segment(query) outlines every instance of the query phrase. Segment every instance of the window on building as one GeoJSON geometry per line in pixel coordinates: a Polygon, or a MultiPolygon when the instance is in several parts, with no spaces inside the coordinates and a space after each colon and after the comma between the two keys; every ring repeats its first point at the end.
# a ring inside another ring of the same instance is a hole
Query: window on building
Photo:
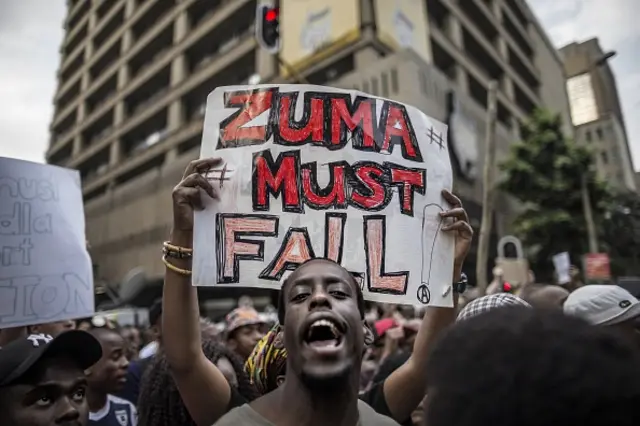
{"type": "Polygon", "coordinates": [[[602,152],[601,155],[601,157],[603,164],[608,164],[608,156],[606,152],[602,152]]]}
{"type": "Polygon", "coordinates": [[[601,128],[597,128],[596,131],[596,133],[598,140],[603,140],[604,138],[603,132],[601,128]]]}
{"type": "Polygon", "coordinates": [[[587,142],[591,142],[592,140],[592,135],[590,130],[587,130],[585,133],[585,139],[587,142]]]}
{"type": "Polygon", "coordinates": [[[391,71],[391,89],[394,94],[397,94],[399,90],[398,73],[396,68],[392,68],[391,71]]]}
{"type": "Polygon", "coordinates": [[[389,97],[389,89],[388,74],[384,71],[381,76],[382,96],[385,97],[389,97]]]}
{"type": "Polygon", "coordinates": [[[590,75],[586,73],[570,78],[566,85],[570,104],[571,116],[573,125],[576,126],[597,120],[598,113],[590,75]]]}
{"type": "Polygon", "coordinates": [[[422,93],[426,95],[428,94],[428,85],[427,78],[423,70],[419,70],[418,73],[420,88],[422,93]]]}

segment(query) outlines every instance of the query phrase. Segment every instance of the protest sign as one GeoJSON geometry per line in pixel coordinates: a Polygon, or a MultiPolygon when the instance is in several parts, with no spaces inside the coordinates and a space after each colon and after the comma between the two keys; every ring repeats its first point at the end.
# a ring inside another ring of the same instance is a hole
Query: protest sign
{"type": "Polygon", "coordinates": [[[561,285],[567,284],[571,282],[570,269],[571,266],[570,261],[569,252],[562,252],[554,255],[552,259],[557,277],[557,283],[561,285]]]}
{"type": "Polygon", "coordinates": [[[94,298],[91,260],[85,246],[84,217],[79,173],[74,170],[0,157],[0,328],[23,326],[90,316],[94,311],[94,298]]]}
{"type": "Polygon", "coordinates": [[[584,256],[583,261],[585,265],[585,277],[587,281],[607,281],[611,279],[610,260],[607,253],[589,253],[584,256]]]}
{"type": "Polygon", "coordinates": [[[225,161],[219,168],[207,172],[206,177],[220,192],[220,202],[205,197],[205,209],[195,214],[193,277],[194,286],[230,285],[279,289],[283,278],[299,264],[312,257],[326,257],[338,262],[354,274],[367,299],[385,302],[442,306],[451,306],[451,290],[454,238],[441,231],[442,221],[439,213],[449,208],[441,195],[442,189],[451,189],[452,175],[446,138],[446,126],[426,116],[413,107],[353,91],[306,85],[221,86],[208,96],[200,158],[220,157],[225,161]]]}

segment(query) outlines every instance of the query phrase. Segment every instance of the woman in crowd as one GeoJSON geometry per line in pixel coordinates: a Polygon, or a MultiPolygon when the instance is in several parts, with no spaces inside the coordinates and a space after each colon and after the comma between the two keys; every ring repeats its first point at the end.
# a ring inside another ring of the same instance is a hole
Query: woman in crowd
{"type": "MultiPolygon", "coordinates": [[[[181,397],[177,386],[172,377],[165,353],[161,352],[153,358],[149,367],[143,376],[138,403],[139,417],[139,426],[195,426],[196,424],[190,415],[181,397]]],[[[239,404],[255,399],[258,394],[243,369],[242,360],[223,344],[212,339],[207,332],[202,331],[202,350],[207,359],[217,366],[227,380],[232,390],[232,398],[239,399],[239,404]]],[[[234,405],[238,405],[237,401],[234,405]]]]}

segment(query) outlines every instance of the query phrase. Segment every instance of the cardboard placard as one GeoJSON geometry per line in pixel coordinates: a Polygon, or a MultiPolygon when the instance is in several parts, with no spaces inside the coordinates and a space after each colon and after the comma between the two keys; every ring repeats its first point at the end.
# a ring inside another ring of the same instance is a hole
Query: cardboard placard
{"type": "Polygon", "coordinates": [[[571,282],[571,278],[570,269],[571,266],[569,254],[568,252],[563,252],[557,254],[553,256],[552,260],[553,260],[554,267],[557,277],[557,283],[561,285],[567,284],[571,282]]]}
{"type": "Polygon", "coordinates": [[[610,262],[609,255],[606,253],[589,253],[584,256],[585,270],[585,276],[587,281],[607,281],[611,279],[610,262]]]}
{"type": "Polygon", "coordinates": [[[0,157],[0,328],[24,326],[91,316],[94,312],[94,297],[91,259],[86,249],[85,228],[79,171],[47,165],[0,157]]]}
{"type": "Polygon", "coordinates": [[[368,300],[397,303],[450,306],[454,243],[453,237],[441,231],[442,220],[438,213],[449,208],[441,193],[442,189],[451,189],[452,174],[446,140],[446,126],[426,116],[413,107],[353,91],[306,85],[221,86],[208,96],[200,158],[221,157],[225,164],[205,174],[222,195],[218,203],[205,196],[205,209],[195,214],[193,277],[194,286],[228,285],[279,289],[283,278],[299,264],[312,257],[325,257],[335,260],[354,274],[368,300]]]}

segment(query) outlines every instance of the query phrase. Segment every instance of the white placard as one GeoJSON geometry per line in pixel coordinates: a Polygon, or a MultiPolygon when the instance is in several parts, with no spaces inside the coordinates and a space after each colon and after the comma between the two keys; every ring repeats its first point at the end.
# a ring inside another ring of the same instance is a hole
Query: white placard
{"type": "Polygon", "coordinates": [[[222,199],[217,203],[207,197],[205,209],[195,214],[193,285],[226,285],[279,289],[283,278],[300,263],[311,257],[326,257],[337,261],[355,275],[368,300],[397,303],[452,306],[450,287],[452,278],[454,238],[441,231],[442,220],[438,213],[449,207],[441,194],[442,189],[451,189],[452,173],[446,141],[446,126],[426,116],[413,107],[358,92],[318,86],[294,85],[222,86],[208,96],[200,158],[221,157],[225,164],[207,173],[207,177],[219,190],[222,199]]]}
{"type": "Polygon", "coordinates": [[[563,252],[553,256],[553,260],[554,266],[557,276],[557,280],[558,284],[566,284],[571,282],[570,269],[570,260],[568,252],[563,252]]]}
{"type": "Polygon", "coordinates": [[[74,170],[0,157],[0,328],[15,327],[90,316],[94,313],[94,300],[92,266],[86,247],[82,198],[79,173],[74,170]]]}

